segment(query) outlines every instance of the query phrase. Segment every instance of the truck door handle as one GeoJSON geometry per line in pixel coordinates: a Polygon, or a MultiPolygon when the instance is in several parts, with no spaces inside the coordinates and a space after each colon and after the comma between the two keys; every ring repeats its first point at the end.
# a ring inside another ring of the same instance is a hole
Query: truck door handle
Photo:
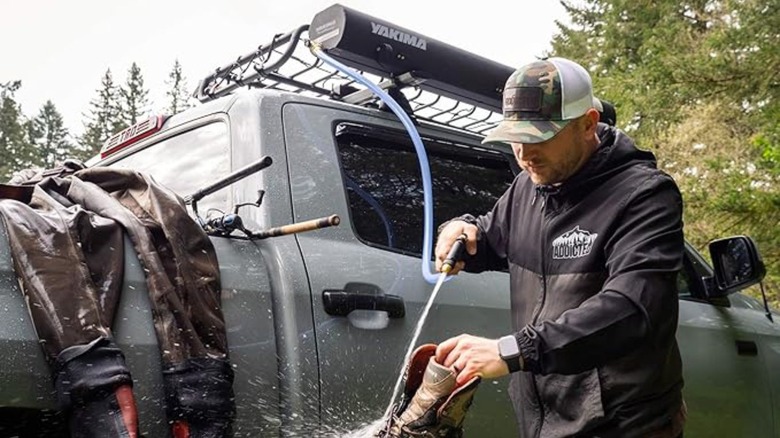
{"type": "Polygon", "coordinates": [[[403,318],[405,315],[405,306],[403,298],[399,296],[386,294],[373,294],[332,290],[323,291],[323,305],[327,314],[334,316],[346,316],[354,310],[363,310],[386,311],[389,317],[394,319],[403,318]]]}

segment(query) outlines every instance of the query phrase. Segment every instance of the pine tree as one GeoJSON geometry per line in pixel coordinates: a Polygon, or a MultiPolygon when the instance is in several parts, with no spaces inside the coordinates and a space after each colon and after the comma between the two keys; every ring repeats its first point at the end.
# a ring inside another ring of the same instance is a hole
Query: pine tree
{"type": "Polygon", "coordinates": [[[618,119],[635,128],[635,138],[653,137],[654,133],[680,121],[684,107],[708,99],[722,99],[745,113],[762,106],[777,104],[780,97],[777,72],[780,68],[779,44],[780,14],[766,13],[780,9],[780,0],[661,0],[652,2],[629,0],[582,0],[563,2],[571,18],[571,25],[558,24],[561,32],[553,41],[553,52],[557,55],[571,58],[586,66],[593,75],[596,94],[621,102],[618,119]]]}
{"type": "Polygon", "coordinates": [[[14,171],[30,167],[36,164],[36,157],[33,148],[27,138],[27,122],[22,113],[20,105],[14,100],[14,94],[21,86],[21,81],[14,81],[4,84],[0,84],[0,181],[7,181],[14,171]]]}
{"type": "Polygon", "coordinates": [[[85,131],[82,137],[80,138],[81,148],[84,152],[84,158],[97,154],[104,143],[117,129],[122,124],[119,115],[118,91],[114,83],[110,69],[108,69],[101,80],[101,88],[97,90],[97,96],[90,101],[90,113],[86,116],[88,121],[85,124],[85,131]]]}
{"type": "Polygon", "coordinates": [[[122,124],[116,127],[120,130],[137,123],[143,116],[149,114],[149,103],[147,97],[149,91],[144,88],[144,80],[140,69],[134,61],[128,72],[128,76],[125,85],[121,87],[119,91],[120,99],[120,106],[122,110],[121,116],[122,124]]]}
{"type": "Polygon", "coordinates": [[[56,107],[49,99],[41,109],[37,117],[34,118],[30,124],[30,137],[31,141],[36,148],[40,164],[47,168],[51,168],[61,164],[62,160],[78,154],[74,154],[73,146],[69,140],[69,135],[68,131],[64,126],[63,118],[56,108],[56,107]]]}
{"type": "Polygon", "coordinates": [[[166,85],[170,87],[166,94],[169,99],[169,105],[166,109],[167,114],[175,114],[191,107],[192,106],[189,102],[190,95],[187,92],[187,85],[185,77],[183,75],[181,66],[177,58],[174,64],[172,71],[169,74],[169,80],[166,81],[166,85]]]}

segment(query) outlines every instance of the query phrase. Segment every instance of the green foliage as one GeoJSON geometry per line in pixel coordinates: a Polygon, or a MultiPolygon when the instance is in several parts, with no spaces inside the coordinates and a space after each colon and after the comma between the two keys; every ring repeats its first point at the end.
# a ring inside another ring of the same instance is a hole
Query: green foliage
{"type": "Polygon", "coordinates": [[[559,24],[560,34],[553,39],[553,55],[571,58],[583,64],[592,74],[597,95],[616,104],[619,125],[657,155],[661,167],[675,177],[684,193],[686,237],[701,250],[710,239],[735,234],[749,234],[756,240],[767,264],[767,291],[777,306],[780,296],[780,164],[780,30],[780,0],[583,0],[563,2],[571,18],[571,25],[559,24]]]}
{"type": "Polygon", "coordinates": [[[51,101],[47,101],[41,109],[37,117],[35,117],[30,125],[30,138],[33,144],[37,149],[38,163],[44,167],[51,168],[60,164],[65,158],[69,158],[74,151],[73,146],[69,140],[69,135],[68,131],[64,126],[63,120],[61,115],[51,101]]]}
{"type": "Polygon", "coordinates": [[[85,130],[84,134],[79,139],[83,152],[80,157],[85,159],[97,154],[104,143],[110,136],[115,131],[121,126],[120,107],[118,100],[118,91],[114,83],[111,71],[108,69],[101,79],[101,88],[96,90],[97,96],[90,101],[90,108],[89,113],[86,117],[85,130]]]}
{"type": "Polygon", "coordinates": [[[774,141],[772,141],[764,135],[758,134],[753,140],[753,144],[760,152],[762,160],[762,163],[766,168],[771,170],[776,174],[780,169],[780,145],[774,141]]]}
{"type": "Polygon", "coordinates": [[[144,80],[139,66],[134,62],[128,71],[128,75],[124,86],[120,87],[119,92],[121,113],[119,126],[115,126],[115,132],[139,122],[143,116],[149,114],[149,103],[147,98],[149,91],[144,88],[144,80]]]}
{"type": "Polygon", "coordinates": [[[780,60],[778,45],[778,13],[764,15],[765,11],[778,11],[780,0],[759,1],[747,0],[711,1],[707,0],[685,1],[584,0],[579,2],[564,2],[572,18],[572,26],[559,25],[562,33],[553,40],[553,53],[577,60],[589,68],[594,77],[594,85],[599,95],[620,103],[618,110],[623,127],[633,131],[638,139],[652,138],[658,129],[665,129],[679,120],[681,107],[706,99],[728,96],[733,105],[755,110],[770,97],[778,98],[777,76],[780,60]]]}
{"type": "Polygon", "coordinates": [[[105,142],[111,135],[124,129],[138,122],[144,115],[148,114],[149,103],[147,97],[149,91],[144,88],[144,80],[140,68],[136,63],[132,63],[125,83],[122,87],[115,84],[109,68],[101,79],[101,87],[96,91],[97,96],[90,101],[90,108],[85,125],[85,133],[80,137],[81,149],[75,155],[81,158],[86,159],[97,154],[105,142]]]}
{"type": "Polygon", "coordinates": [[[24,118],[20,106],[14,99],[14,94],[21,86],[21,81],[15,81],[0,85],[0,182],[7,181],[14,171],[33,166],[37,161],[35,151],[28,138],[29,122],[24,118]]]}
{"type": "MultiPolygon", "coordinates": [[[[116,86],[110,69],[106,70],[95,96],[91,101],[83,123],[84,129],[74,142],[53,102],[47,101],[34,119],[27,119],[13,95],[22,86],[20,81],[0,83],[0,180],[5,181],[15,171],[31,167],[54,167],[65,158],[89,159],[98,153],[105,142],[111,135],[139,121],[149,113],[148,89],[144,88],[144,80],[139,66],[134,62],[128,70],[128,76],[123,86],[116,86]]],[[[179,112],[189,107],[186,83],[180,64],[177,60],[169,76],[171,89],[167,94],[172,99],[170,109],[179,112]]]]}
{"type": "Polygon", "coordinates": [[[759,164],[763,169],[777,177],[780,177],[780,122],[780,103],[773,108],[763,111],[763,115],[767,120],[763,123],[758,123],[762,127],[753,137],[751,143],[756,150],[760,157],[759,164]]]}
{"type": "Polygon", "coordinates": [[[165,111],[169,114],[176,114],[193,106],[189,102],[190,97],[187,91],[187,85],[185,77],[183,75],[181,66],[177,58],[174,64],[172,71],[169,74],[169,78],[165,83],[170,87],[166,94],[169,100],[169,104],[165,111]]]}

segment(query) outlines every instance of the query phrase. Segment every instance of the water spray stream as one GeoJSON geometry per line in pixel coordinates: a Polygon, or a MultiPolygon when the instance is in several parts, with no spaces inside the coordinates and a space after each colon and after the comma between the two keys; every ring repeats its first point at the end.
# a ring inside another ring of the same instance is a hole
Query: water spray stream
{"type": "Polygon", "coordinates": [[[392,413],[393,406],[404,377],[405,371],[405,367],[408,363],[415,348],[430,309],[442,285],[454,266],[462,257],[465,250],[465,244],[467,237],[464,233],[454,242],[447,257],[442,264],[441,272],[434,288],[428,299],[419,319],[403,360],[401,372],[394,386],[389,404],[382,418],[388,418],[392,413]]]}
{"type": "MultiPolygon", "coordinates": [[[[402,364],[407,364],[410,359],[415,347],[425,321],[430,309],[447,274],[446,272],[442,272],[429,298],[417,323],[414,333],[403,360],[402,364]]],[[[391,413],[398,392],[402,383],[404,375],[404,370],[403,368],[394,386],[389,404],[382,418],[388,418],[391,413]]]]}

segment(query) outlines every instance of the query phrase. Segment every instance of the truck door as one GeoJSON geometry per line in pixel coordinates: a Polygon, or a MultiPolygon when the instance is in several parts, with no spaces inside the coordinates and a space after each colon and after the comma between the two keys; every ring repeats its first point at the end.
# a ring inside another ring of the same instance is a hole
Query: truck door
{"type": "MultiPolygon", "coordinates": [[[[321,386],[321,420],[327,432],[343,433],[380,418],[390,401],[392,389],[403,366],[403,359],[419,316],[433,288],[421,275],[423,199],[419,164],[408,136],[394,118],[371,117],[314,105],[287,104],[283,116],[295,221],[336,214],[342,219],[340,226],[297,235],[310,281],[321,386]],[[385,310],[360,309],[340,315],[322,299],[335,293],[352,296],[366,308],[381,308],[385,310]]],[[[508,155],[481,148],[476,138],[467,146],[463,140],[441,133],[441,141],[425,140],[433,175],[436,226],[459,214],[486,212],[514,179],[508,155]]],[[[492,272],[477,275],[465,273],[444,284],[426,321],[417,345],[438,342],[465,332],[494,338],[510,332],[508,273],[492,272]]],[[[514,416],[506,391],[508,380],[482,382],[466,422],[466,432],[473,430],[477,436],[516,436],[514,416]]]]}
{"type": "Polygon", "coordinates": [[[712,276],[712,271],[692,247],[687,246],[683,272],[678,281],[680,296],[680,310],[677,337],[682,355],[685,385],[683,392],[689,414],[684,436],[776,437],[773,431],[773,416],[770,381],[765,364],[766,354],[770,352],[760,349],[760,339],[755,330],[756,325],[766,320],[759,306],[749,307],[747,298],[739,294],[717,299],[706,299],[702,278],[712,276]]]}

